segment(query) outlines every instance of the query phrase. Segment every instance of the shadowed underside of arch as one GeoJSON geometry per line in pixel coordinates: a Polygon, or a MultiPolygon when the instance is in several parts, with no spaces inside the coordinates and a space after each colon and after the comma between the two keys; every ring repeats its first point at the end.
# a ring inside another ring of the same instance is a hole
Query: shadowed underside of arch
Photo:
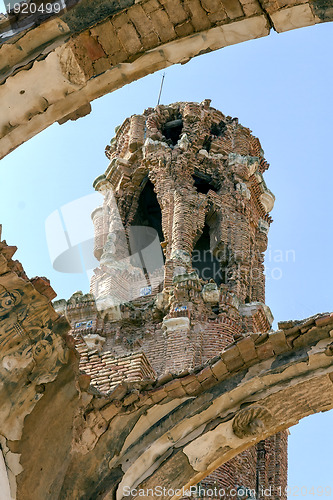
{"type": "Polygon", "coordinates": [[[92,390],[89,376],[79,373],[77,356],[73,347],[73,338],[65,336],[70,325],[54,311],[50,301],[55,295],[45,278],[28,279],[19,263],[11,259],[16,249],[0,242],[0,301],[1,383],[0,441],[6,467],[0,478],[1,492],[10,486],[12,497],[19,500],[42,499],[133,498],[129,490],[142,488],[141,498],[152,498],[147,489],[158,487],[168,490],[162,498],[176,498],[176,490],[196,483],[220,465],[257,442],[298,422],[302,417],[333,408],[333,313],[320,314],[303,321],[292,321],[279,324],[280,330],[266,334],[247,334],[205,365],[195,370],[176,375],[168,374],[159,379],[119,384],[108,396],[92,390]],[[4,485],[6,473],[9,479],[4,485]]]}
{"type": "Polygon", "coordinates": [[[91,101],[157,70],[178,63],[185,63],[195,56],[234,44],[268,35],[271,29],[280,32],[333,20],[333,0],[327,0],[177,0],[121,0],[116,3],[109,0],[81,0],[70,10],[41,24],[6,38],[7,20],[0,20],[0,29],[4,42],[0,47],[0,97],[2,109],[0,120],[0,159],[24,142],[55,122],[63,123],[70,119],[76,119],[89,113],[91,101]]]}

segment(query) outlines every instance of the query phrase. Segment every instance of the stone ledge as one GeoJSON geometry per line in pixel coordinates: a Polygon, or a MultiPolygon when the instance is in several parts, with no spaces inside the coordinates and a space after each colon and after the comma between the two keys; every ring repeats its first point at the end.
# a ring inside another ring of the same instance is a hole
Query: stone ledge
{"type": "MultiPolygon", "coordinates": [[[[286,335],[283,329],[265,335],[255,334],[246,336],[235,342],[223,351],[219,361],[215,358],[202,367],[198,367],[187,375],[167,373],[155,381],[151,381],[152,388],[145,393],[151,398],[153,404],[164,404],[172,398],[179,398],[198,395],[224,380],[265,360],[272,359],[272,363],[277,356],[282,356],[293,351],[297,353],[298,349],[311,346],[326,338],[331,338],[330,331],[333,324],[333,313],[324,313],[298,322],[295,330],[298,334],[293,341],[292,347],[286,340],[286,335]],[[304,325],[308,325],[305,333],[300,333],[304,325]],[[260,339],[261,341],[257,346],[255,341],[260,339]]],[[[126,386],[120,385],[117,391],[121,391],[121,397],[116,396],[119,401],[128,396],[135,387],[132,382],[128,382],[126,386]]],[[[280,322],[279,325],[289,326],[291,322],[280,322]]],[[[109,392],[109,396],[113,398],[113,392],[109,392]]]]}

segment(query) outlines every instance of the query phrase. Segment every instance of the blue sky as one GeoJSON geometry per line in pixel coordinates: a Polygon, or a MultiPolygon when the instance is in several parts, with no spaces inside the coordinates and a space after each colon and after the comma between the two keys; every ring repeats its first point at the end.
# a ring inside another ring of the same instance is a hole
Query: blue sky
{"type": "MultiPolygon", "coordinates": [[[[333,25],[330,23],[267,37],[223,49],[194,59],[183,66],[178,65],[167,69],[161,102],[166,104],[177,101],[201,101],[206,98],[212,99],[212,105],[227,115],[236,116],[259,137],[271,169],[265,174],[266,183],[276,196],[275,207],[271,214],[274,220],[269,235],[269,246],[266,256],[267,275],[266,300],[276,320],[303,318],[319,312],[332,311],[332,287],[333,275],[331,257],[332,243],[332,127],[333,105],[332,95],[333,73],[331,50],[333,43],[333,25]]],[[[92,182],[109,165],[103,150],[114,134],[114,128],[130,115],[156,105],[162,72],[149,76],[92,103],[92,114],[75,122],[69,122],[61,126],[55,124],[13,152],[1,162],[2,172],[0,207],[3,236],[9,244],[18,246],[17,257],[23,264],[29,276],[48,276],[59,298],[68,298],[76,289],[89,290],[86,275],[60,273],[52,269],[45,236],[45,221],[50,214],[65,204],[92,193],[92,182]]],[[[290,458],[289,486],[307,487],[297,495],[312,497],[311,486],[333,486],[331,453],[333,442],[331,429],[333,418],[330,412],[305,419],[291,430],[289,454],[290,458]]]]}

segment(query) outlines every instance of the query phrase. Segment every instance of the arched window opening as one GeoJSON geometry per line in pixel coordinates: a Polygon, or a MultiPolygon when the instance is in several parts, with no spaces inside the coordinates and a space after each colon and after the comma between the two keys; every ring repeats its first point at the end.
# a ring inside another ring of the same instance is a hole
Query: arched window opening
{"type": "Polygon", "coordinates": [[[162,214],[153,185],[148,179],[139,197],[137,210],[132,225],[128,230],[129,241],[131,250],[132,260],[132,264],[137,267],[142,267],[144,271],[150,273],[160,268],[164,261],[164,256],[160,244],[163,240],[162,221],[162,214]]]}
{"type": "Polygon", "coordinates": [[[162,133],[167,140],[168,143],[171,143],[171,145],[175,146],[180,138],[183,127],[183,122],[181,118],[174,120],[165,123],[162,130],[162,133]]]}
{"type": "Polygon", "coordinates": [[[212,184],[212,180],[210,176],[201,176],[193,175],[194,185],[198,193],[207,194],[209,190],[211,190],[215,192],[217,191],[217,188],[212,184]]]}
{"type": "Polygon", "coordinates": [[[224,121],[220,121],[217,125],[217,123],[213,123],[211,127],[211,134],[217,137],[219,137],[223,136],[226,130],[226,125],[224,121]]]}
{"type": "Polygon", "coordinates": [[[212,279],[219,285],[225,282],[225,274],[221,266],[220,260],[215,256],[210,247],[210,229],[207,223],[205,223],[202,233],[195,246],[192,255],[192,266],[198,273],[199,277],[206,281],[212,279]]]}
{"type": "Polygon", "coordinates": [[[137,211],[132,225],[143,226],[151,227],[157,231],[160,241],[163,241],[162,220],[162,214],[152,182],[148,178],[141,193],[139,198],[137,211]]]}

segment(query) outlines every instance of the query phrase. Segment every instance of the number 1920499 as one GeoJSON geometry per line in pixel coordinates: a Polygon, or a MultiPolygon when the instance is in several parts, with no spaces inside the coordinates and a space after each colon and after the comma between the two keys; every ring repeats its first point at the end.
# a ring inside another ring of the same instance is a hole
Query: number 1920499
{"type": "Polygon", "coordinates": [[[7,3],[6,8],[7,12],[18,14],[44,14],[59,13],[61,9],[61,5],[59,2],[55,3],[48,2],[44,2],[39,5],[33,2],[29,3],[25,2],[16,2],[14,3],[7,3]]]}

